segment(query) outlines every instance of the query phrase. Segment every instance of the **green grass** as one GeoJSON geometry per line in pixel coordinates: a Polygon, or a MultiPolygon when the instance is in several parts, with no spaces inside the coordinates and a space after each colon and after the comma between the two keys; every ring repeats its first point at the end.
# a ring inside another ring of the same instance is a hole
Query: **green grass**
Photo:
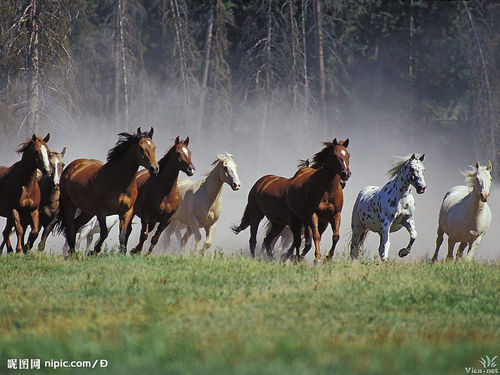
{"type": "Polygon", "coordinates": [[[337,261],[332,264],[317,266],[302,264],[283,265],[237,257],[137,257],[107,256],[70,259],[33,254],[24,257],[14,256],[0,257],[0,374],[7,373],[7,358],[33,358],[48,359],[85,360],[105,359],[109,361],[108,369],[41,370],[36,373],[94,373],[131,374],[146,373],[195,374],[465,374],[465,367],[478,367],[480,356],[500,354],[500,264],[454,263],[424,264],[337,261]]]}

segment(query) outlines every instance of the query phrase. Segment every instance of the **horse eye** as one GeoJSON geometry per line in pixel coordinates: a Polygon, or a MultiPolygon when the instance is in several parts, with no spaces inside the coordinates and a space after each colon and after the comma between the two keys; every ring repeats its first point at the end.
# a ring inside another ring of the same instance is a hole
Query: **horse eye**
{"type": "Polygon", "coordinates": [[[224,170],[227,171],[228,171],[228,167],[226,166],[224,166],[224,170]]]}

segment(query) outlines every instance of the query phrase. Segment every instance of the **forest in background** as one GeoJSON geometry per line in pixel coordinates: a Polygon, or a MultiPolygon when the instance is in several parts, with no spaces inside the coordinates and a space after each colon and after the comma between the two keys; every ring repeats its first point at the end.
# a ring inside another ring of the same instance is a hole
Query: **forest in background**
{"type": "Polygon", "coordinates": [[[225,137],[237,137],[260,145],[275,124],[300,140],[313,134],[330,138],[339,129],[349,129],[350,124],[362,122],[375,128],[397,118],[399,132],[409,138],[436,137],[446,146],[451,134],[461,134],[475,157],[494,160],[498,174],[498,152],[500,145],[500,4],[494,1],[346,0],[1,0],[0,8],[0,146],[12,148],[12,141],[20,141],[33,133],[50,131],[70,135],[77,130],[107,125],[113,133],[134,129],[139,125],[149,126],[152,118],[162,120],[156,126],[168,129],[184,129],[207,141],[225,137]]]}

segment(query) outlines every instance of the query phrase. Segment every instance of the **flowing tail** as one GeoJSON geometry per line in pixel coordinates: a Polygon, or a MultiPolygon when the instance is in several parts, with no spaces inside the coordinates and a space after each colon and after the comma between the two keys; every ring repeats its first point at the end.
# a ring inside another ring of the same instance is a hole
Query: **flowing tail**
{"type": "Polygon", "coordinates": [[[244,230],[250,226],[250,218],[248,205],[247,205],[244,212],[243,216],[239,225],[233,225],[231,228],[232,231],[236,234],[237,234],[244,230]]]}

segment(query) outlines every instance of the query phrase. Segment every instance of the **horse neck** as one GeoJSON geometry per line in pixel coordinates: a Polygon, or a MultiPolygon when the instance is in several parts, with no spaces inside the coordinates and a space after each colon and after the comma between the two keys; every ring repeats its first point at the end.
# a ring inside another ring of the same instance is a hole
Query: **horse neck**
{"type": "Polygon", "coordinates": [[[474,189],[467,195],[468,196],[464,199],[467,199],[468,203],[467,207],[467,211],[472,217],[472,215],[476,215],[482,212],[485,208],[487,204],[487,203],[481,201],[479,194],[476,193],[474,189]]]}
{"type": "Polygon", "coordinates": [[[46,176],[42,176],[38,182],[41,192],[41,198],[45,205],[48,205],[52,209],[57,209],[59,202],[60,191],[53,182],[52,177],[46,176]]]}
{"type": "Polygon", "coordinates": [[[339,170],[334,167],[333,165],[325,164],[314,172],[311,177],[311,180],[318,191],[324,192],[326,190],[332,190],[335,185],[336,179],[340,185],[340,179],[339,170]]]}
{"type": "Polygon", "coordinates": [[[108,170],[113,171],[113,180],[116,185],[123,186],[121,185],[127,186],[133,181],[139,167],[140,166],[138,162],[134,151],[134,147],[132,145],[122,157],[106,164],[108,170]]]}
{"type": "Polygon", "coordinates": [[[392,198],[399,200],[411,193],[410,192],[410,183],[405,177],[402,173],[398,173],[394,179],[390,180],[385,186],[384,184],[383,190],[386,194],[392,198]]]}
{"type": "Polygon", "coordinates": [[[177,183],[179,172],[179,167],[172,165],[174,164],[173,159],[176,155],[175,152],[170,155],[168,155],[165,164],[161,168],[159,172],[158,178],[160,179],[161,185],[165,187],[165,189],[170,190],[173,185],[177,183]]]}
{"type": "Polygon", "coordinates": [[[203,189],[208,198],[210,203],[213,203],[220,195],[223,185],[223,181],[219,177],[219,172],[220,164],[218,163],[210,172],[200,186],[200,190],[203,189]]]}
{"type": "Polygon", "coordinates": [[[30,185],[36,183],[36,171],[37,169],[36,164],[31,155],[28,154],[33,151],[26,150],[23,154],[21,159],[18,163],[20,174],[20,179],[23,185],[30,185]]]}

